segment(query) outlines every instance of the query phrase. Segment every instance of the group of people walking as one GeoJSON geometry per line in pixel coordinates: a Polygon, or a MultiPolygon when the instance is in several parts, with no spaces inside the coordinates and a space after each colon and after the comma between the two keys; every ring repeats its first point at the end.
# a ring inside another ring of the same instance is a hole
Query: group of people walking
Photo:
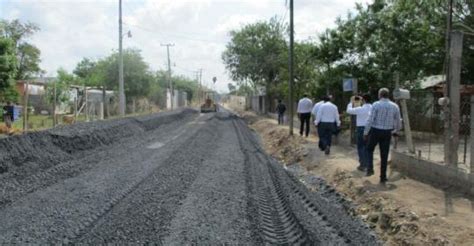
{"type": "MultiPolygon", "coordinates": [[[[378,99],[380,99],[371,105],[371,98],[369,94],[365,94],[361,96],[356,96],[347,104],[346,113],[356,116],[356,133],[357,147],[359,162],[358,170],[366,173],[366,177],[374,175],[373,154],[377,145],[379,145],[381,163],[380,182],[384,184],[387,180],[387,168],[390,145],[392,136],[398,136],[398,132],[401,128],[401,119],[399,107],[389,99],[390,92],[387,88],[383,88],[378,91],[378,99]]],[[[337,106],[331,102],[332,97],[328,95],[322,97],[320,101],[313,105],[313,101],[304,95],[298,102],[297,111],[300,121],[300,135],[308,137],[310,130],[310,125],[311,115],[313,117],[319,139],[318,148],[327,155],[331,153],[332,136],[338,134],[340,130],[341,124],[339,112],[337,106]]],[[[287,107],[280,100],[277,108],[279,124],[283,124],[283,115],[287,107]]]]}

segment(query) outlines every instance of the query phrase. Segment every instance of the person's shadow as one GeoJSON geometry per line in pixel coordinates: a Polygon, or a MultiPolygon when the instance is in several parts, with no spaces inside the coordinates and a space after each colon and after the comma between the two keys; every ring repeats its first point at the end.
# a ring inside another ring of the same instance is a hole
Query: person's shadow
{"type": "Polygon", "coordinates": [[[363,186],[365,190],[372,192],[375,192],[388,191],[396,189],[398,187],[394,184],[389,182],[387,183],[373,183],[368,180],[367,180],[363,182],[363,186]]]}

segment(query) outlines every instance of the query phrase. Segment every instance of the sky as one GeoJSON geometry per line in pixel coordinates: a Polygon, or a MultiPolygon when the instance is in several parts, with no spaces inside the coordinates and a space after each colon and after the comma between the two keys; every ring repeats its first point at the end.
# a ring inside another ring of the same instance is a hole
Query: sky
{"type": "MultiPolygon", "coordinates": [[[[171,67],[173,73],[195,78],[197,70],[202,69],[202,82],[211,87],[213,77],[218,78],[214,88],[221,92],[227,91],[227,85],[231,80],[222,62],[221,55],[230,39],[229,32],[254,22],[268,20],[274,16],[283,21],[289,22],[288,0],[122,0],[123,32],[131,31],[132,38],[125,37],[123,41],[124,48],[138,48],[152,70],[167,69],[167,59],[166,48],[162,44],[170,43],[175,45],[170,47],[171,67]]],[[[19,19],[24,22],[29,21],[37,24],[42,29],[27,40],[41,49],[41,68],[46,71],[46,76],[55,76],[57,70],[61,67],[71,72],[82,58],[87,57],[96,60],[107,56],[118,49],[118,0],[0,0],[0,19],[19,19]]],[[[353,10],[356,3],[368,4],[372,0],[294,0],[295,40],[316,40],[317,35],[327,28],[334,27],[336,18],[342,16],[353,10]]]]}

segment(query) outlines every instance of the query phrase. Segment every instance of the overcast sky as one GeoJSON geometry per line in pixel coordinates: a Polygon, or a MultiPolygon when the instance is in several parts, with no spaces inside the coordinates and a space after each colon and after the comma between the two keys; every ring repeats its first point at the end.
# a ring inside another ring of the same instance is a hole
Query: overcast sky
{"type": "MultiPolygon", "coordinates": [[[[160,43],[172,43],[176,45],[170,49],[173,73],[193,77],[196,70],[203,68],[203,81],[210,85],[212,77],[216,76],[218,80],[216,87],[219,91],[227,91],[227,83],[231,82],[220,57],[229,39],[229,31],[259,20],[267,20],[274,16],[288,21],[289,16],[287,0],[123,0],[123,10],[124,32],[131,30],[132,38],[124,38],[124,48],[131,47],[140,49],[145,60],[153,70],[167,68],[166,47],[160,47],[160,43]]],[[[118,0],[0,0],[0,19],[17,19],[34,22],[42,29],[29,40],[41,50],[41,68],[47,71],[47,76],[54,76],[59,66],[71,71],[83,57],[98,59],[106,56],[118,48],[118,0]]],[[[357,1],[365,4],[372,0],[295,0],[295,32],[297,40],[305,40],[315,36],[329,27],[333,27],[337,16],[344,16],[355,7],[357,1]]]]}

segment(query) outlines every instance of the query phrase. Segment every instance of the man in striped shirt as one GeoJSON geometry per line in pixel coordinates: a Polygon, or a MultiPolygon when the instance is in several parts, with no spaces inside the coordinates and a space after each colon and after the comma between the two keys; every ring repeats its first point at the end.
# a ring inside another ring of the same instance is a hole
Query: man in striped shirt
{"type": "Polygon", "coordinates": [[[373,153],[377,144],[379,144],[381,163],[380,183],[385,183],[387,180],[386,172],[389,152],[390,146],[391,136],[397,134],[401,127],[400,112],[398,105],[389,100],[389,91],[386,87],[379,90],[379,101],[375,102],[372,106],[371,112],[364,131],[364,140],[368,142],[367,147],[368,153],[367,172],[367,176],[370,176],[374,174],[373,165],[373,153]]]}

